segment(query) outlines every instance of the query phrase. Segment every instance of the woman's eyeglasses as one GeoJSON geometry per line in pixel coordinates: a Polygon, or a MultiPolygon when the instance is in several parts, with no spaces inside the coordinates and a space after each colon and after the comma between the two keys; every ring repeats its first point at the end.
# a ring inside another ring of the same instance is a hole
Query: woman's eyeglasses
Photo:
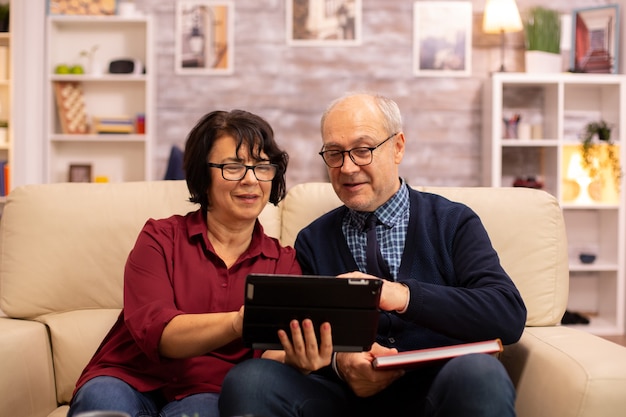
{"type": "Polygon", "coordinates": [[[218,164],[209,162],[207,165],[212,168],[217,168],[221,169],[223,179],[230,181],[238,181],[244,178],[249,170],[253,171],[254,175],[258,181],[272,181],[276,175],[278,170],[278,165],[271,164],[248,165],[237,163],[232,163],[218,164]]]}

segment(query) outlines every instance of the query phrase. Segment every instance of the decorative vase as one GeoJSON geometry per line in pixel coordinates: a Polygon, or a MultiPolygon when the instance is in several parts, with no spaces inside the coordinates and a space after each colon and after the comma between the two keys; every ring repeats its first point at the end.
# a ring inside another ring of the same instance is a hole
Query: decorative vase
{"type": "Polygon", "coordinates": [[[558,73],[562,72],[562,59],[560,54],[551,53],[540,51],[536,51],[525,51],[525,68],[527,73],[558,73]]]}

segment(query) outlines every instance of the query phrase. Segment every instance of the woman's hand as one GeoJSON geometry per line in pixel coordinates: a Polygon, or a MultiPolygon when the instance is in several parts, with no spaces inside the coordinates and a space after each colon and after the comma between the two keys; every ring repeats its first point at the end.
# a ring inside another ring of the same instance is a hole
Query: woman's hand
{"type": "Polygon", "coordinates": [[[233,318],[232,324],[232,328],[235,333],[238,337],[242,337],[243,326],[244,310],[244,306],[241,306],[241,307],[238,312],[233,318]]]}
{"type": "Polygon", "coordinates": [[[374,343],[369,352],[347,353],[338,353],[336,358],[337,364],[337,368],[341,378],[348,384],[356,395],[360,397],[366,397],[371,396],[381,391],[387,387],[397,379],[404,375],[404,370],[377,370],[372,367],[372,362],[376,356],[392,354],[397,353],[397,349],[390,349],[374,343]]]}
{"type": "Polygon", "coordinates": [[[331,327],[329,323],[325,322],[320,327],[320,341],[319,346],[315,333],[312,321],[309,319],[302,320],[302,328],[297,320],[292,320],[290,323],[291,341],[284,330],[279,330],[278,336],[284,350],[284,362],[307,374],[330,364],[333,349],[331,327]]]}

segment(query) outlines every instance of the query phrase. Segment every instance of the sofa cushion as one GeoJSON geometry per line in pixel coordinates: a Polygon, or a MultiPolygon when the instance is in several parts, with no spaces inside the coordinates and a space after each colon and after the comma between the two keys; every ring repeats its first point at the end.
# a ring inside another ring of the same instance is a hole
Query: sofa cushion
{"type": "Polygon", "coordinates": [[[308,183],[298,184],[290,189],[285,199],[282,203],[282,221],[281,242],[285,245],[293,246],[295,242],[298,232],[318,217],[342,204],[341,200],[335,194],[330,183],[313,183],[308,183]]]}
{"type": "Polygon", "coordinates": [[[69,403],[76,383],[82,371],[118,317],[121,309],[93,309],[91,310],[78,310],[44,315],[36,319],[48,326],[53,350],[52,350],[57,392],[57,401],[61,404],[69,403]]]}
{"type": "Polygon", "coordinates": [[[0,318],[0,393],[2,399],[0,403],[0,416],[45,416],[57,406],[54,388],[54,373],[50,351],[50,343],[46,327],[42,324],[31,321],[0,318]]]}
{"type": "Polygon", "coordinates": [[[282,221],[281,219],[282,207],[280,204],[275,206],[269,202],[259,216],[259,220],[266,234],[277,239],[280,239],[282,221]]]}
{"type": "Polygon", "coordinates": [[[591,335],[584,331],[563,326],[556,327],[527,327],[519,343],[506,347],[500,358],[506,366],[517,391],[516,408],[519,416],[623,416],[626,396],[626,353],[624,347],[591,335]]]}

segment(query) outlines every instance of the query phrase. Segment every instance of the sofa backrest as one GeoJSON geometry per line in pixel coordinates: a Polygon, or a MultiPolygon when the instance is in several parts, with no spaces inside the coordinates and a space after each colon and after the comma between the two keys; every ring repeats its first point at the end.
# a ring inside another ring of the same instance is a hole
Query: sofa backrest
{"type": "MultiPolygon", "coordinates": [[[[127,255],[146,219],[164,217],[176,213],[185,213],[196,208],[189,201],[185,181],[156,181],[118,184],[85,184],[73,183],[20,186],[10,194],[0,221],[0,309],[11,317],[24,318],[35,317],[49,313],[92,308],[120,308],[122,300],[122,273],[127,255]]],[[[561,211],[555,199],[546,192],[522,188],[443,187],[415,187],[421,190],[436,193],[467,204],[480,215],[501,258],[503,264],[520,289],[529,308],[528,325],[549,325],[558,323],[565,308],[568,288],[567,244],[561,211]]],[[[279,207],[268,205],[261,215],[261,221],[268,235],[280,238],[284,245],[293,245],[298,231],[320,215],[342,204],[328,183],[307,183],[293,186],[279,207]]]]}
{"type": "MultiPolygon", "coordinates": [[[[107,184],[67,183],[39,185],[29,185],[17,188],[10,193],[0,221],[0,308],[10,317],[31,318],[50,313],[93,308],[120,308],[122,301],[123,270],[127,256],[134,243],[141,228],[148,218],[161,218],[194,210],[197,206],[189,202],[189,194],[184,181],[155,181],[107,184]]],[[[268,234],[278,237],[280,233],[280,209],[269,204],[261,219],[268,234]]]]}

